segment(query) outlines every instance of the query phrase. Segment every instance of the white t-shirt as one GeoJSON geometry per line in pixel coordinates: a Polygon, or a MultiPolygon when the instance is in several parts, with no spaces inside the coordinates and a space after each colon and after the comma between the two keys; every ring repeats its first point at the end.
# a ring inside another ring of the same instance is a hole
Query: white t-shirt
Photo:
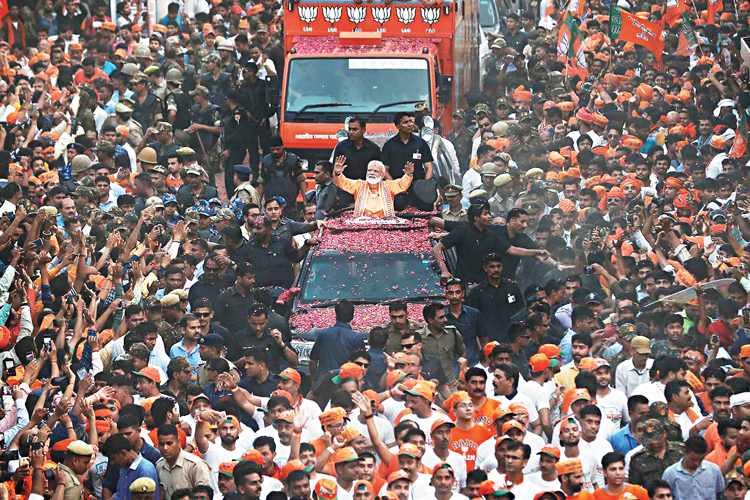
{"type": "Polygon", "coordinates": [[[499,400],[502,403],[508,405],[512,403],[522,403],[528,409],[529,413],[529,424],[533,423],[539,419],[539,415],[534,402],[531,398],[520,392],[520,385],[519,390],[514,397],[510,399],[505,396],[495,396],[495,399],[499,400]]]}
{"type": "Polygon", "coordinates": [[[208,448],[206,453],[201,453],[202,458],[207,462],[211,470],[211,486],[214,491],[219,491],[217,479],[218,477],[219,465],[224,462],[231,462],[232,460],[240,458],[246,451],[246,449],[236,444],[235,450],[228,450],[222,446],[214,443],[208,442],[208,448]]]}
{"type": "Polygon", "coordinates": [[[605,454],[613,451],[611,444],[606,440],[598,437],[593,441],[588,443],[585,439],[581,438],[579,442],[579,447],[581,454],[584,454],[596,460],[596,472],[595,481],[599,488],[603,488],[605,485],[602,463],[602,458],[605,454]]]}
{"type": "MultiPolygon", "coordinates": [[[[461,454],[448,450],[448,456],[446,461],[453,469],[456,479],[453,489],[454,491],[458,491],[466,486],[466,480],[467,472],[465,460],[461,454]]],[[[435,453],[432,447],[428,446],[421,460],[422,464],[433,470],[435,466],[442,461],[435,453]]]]}
{"type": "Polygon", "coordinates": [[[383,416],[391,422],[393,425],[397,417],[406,407],[404,401],[398,401],[393,398],[389,398],[380,403],[383,407],[383,416]]]}
{"type": "MultiPolygon", "coordinates": [[[[434,487],[430,486],[429,491],[425,494],[417,498],[417,500],[434,500],[435,498],[434,487]]],[[[452,495],[449,500],[469,500],[467,497],[455,491],[453,491],[452,495]]]]}
{"type": "MultiPolygon", "coordinates": [[[[417,495],[421,497],[424,496],[424,492],[432,488],[431,484],[431,475],[418,473],[417,478],[410,486],[409,500],[416,500],[417,495]]],[[[384,484],[377,496],[385,496],[388,490],[388,485],[384,484]]],[[[351,496],[348,500],[352,500],[351,496]]],[[[340,495],[338,500],[341,500],[340,495]]]]}
{"type": "MultiPolygon", "coordinates": [[[[579,457],[567,457],[564,448],[561,449],[561,460],[572,458],[576,458],[580,459],[582,465],[584,476],[584,480],[583,489],[593,493],[594,489],[594,483],[596,476],[596,459],[582,450],[579,443],[579,457]]],[[[580,442],[583,442],[582,438],[580,442]]]]}
{"type": "MultiPolygon", "coordinates": [[[[599,439],[608,440],[613,434],[619,430],[609,419],[602,419],[597,437],[599,439]]],[[[554,426],[551,444],[558,447],[562,448],[560,441],[561,422],[554,426]]],[[[570,417],[575,418],[571,413],[570,417]]]]}
{"type": "Polygon", "coordinates": [[[543,491],[558,491],[561,487],[559,479],[555,479],[554,481],[547,481],[543,479],[541,471],[528,474],[524,478],[537,485],[543,491]]]}
{"type": "Polygon", "coordinates": [[[546,389],[535,380],[531,380],[522,386],[519,386],[519,392],[529,398],[534,404],[537,412],[544,409],[549,409],[549,396],[546,389]]]}
{"type": "MultiPolygon", "coordinates": [[[[389,445],[395,442],[394,427],[387,419],[379,415],[376,415],[373,420],[377,430],[379,437],[383,443],[389,445]]],[[[356,430],[363,435],[370,439],[369,432],[365,423],[361,423],[359,419],[360,410],[356,408],[349,416],[349,421],[348,426],[356,430]]]]}
{"type": "Polygon", "coordinates": [[[597,395],[597,405],[602,412],[603,416],[610,420],[618,430],[621,426],[621,422],[628,422],[629,418],[627,408],[627,398],[624,393],[616,389],[611,388],[609,394],[602,396],[597,395]]]}
{"type": "Polygon", "coordinates": [[[432,446],[431,431],[431,425],[437,420],[446,419],[446,415],[443,413],[432,411],[431,415],[426,418],[419,418],[415,413],[410,413],[404,416],[401,421],[411,420],[417,423],[418,427],[425,433],[426,439],[426,444],[432,446]]]}
{"type": "MultiPolygon", "coordinates": [[[[495,455],[496,436],[479,445],[477,449],[477,454],[476,467],[483,470],[495,469],[498,465],[495,455]]],[[[538,470],[538,466],[539,460],[538,453],[545,444],[543,437],[527,431],[522,442],[531,448],[530,457],[524,469],[524,474],[538,470]]]]}

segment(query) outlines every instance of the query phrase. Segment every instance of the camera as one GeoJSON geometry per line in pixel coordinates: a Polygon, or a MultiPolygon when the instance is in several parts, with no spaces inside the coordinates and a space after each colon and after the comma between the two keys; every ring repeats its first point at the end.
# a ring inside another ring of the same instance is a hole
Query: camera
{"type": "Polygon", "coordinates": [[[3,452],[0,456],[0,461],[4,462],[8,462],[16,460],[19,460],[20,456],[18,448],[13,450],[8,450],[3,452]]]}
{"type": "Polygon", "coordinates": [[[585,266],[584,271],[585,274],[590,275],[595,273],[593,266],[585,266]]]}
{"type": "Polygon", "coordinates": [[[45,337],[44,340],[44,348],[46,351],[50,351],[51,350],[52,340],[50,337],[45,337]]]}
{"type": "Polygon", "coordinates": [[[52,378],[50,383],[54,386],[59,387],[67,386],[69,380],[68,376],[65,375],[52,378]]]}

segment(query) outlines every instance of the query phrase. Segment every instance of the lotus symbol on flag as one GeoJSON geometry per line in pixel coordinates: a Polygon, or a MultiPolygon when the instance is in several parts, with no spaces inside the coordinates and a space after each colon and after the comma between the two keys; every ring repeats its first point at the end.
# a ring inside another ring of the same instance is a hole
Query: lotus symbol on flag
{"type": "Polygon", "coordinates": [[[402,32],[407,32],[411,30],[407,26],[414,21],[416,16],[416,7],[403,7],[401,8],[397,7],[396,10],[399,21],[405,24],[405,26],[402,32]]]}
{"type": "Polygon", "coordinates": [[[299,5],[298,10],[300,19],[308,25],[303,29],[306,31],[311,31],[310,23],[314,21],[317,17],[318,13],[318,6],[305,6],[299,5]]]}
{"type": "Polygon", "coordinates": [[[378,31],[382,32],[385,31],[384,24],[390,20],[391,14],[391,7],[372,7],[372,11],[373,19],[381,25],[378,31]]]}
{"type": "Polygon", "coordinates": [[[643,24],[635,20],[634,19],[633,23],[635,27],[641,30],[635,37],[648,41],[650,38],[654,38],[655,36],[654,32],[648,28],[643,24]]]}
{"type": "Polygon", "coordinates": [[[360,31],[359,24],[364,21],[366,17],[366,13],[367,9],[363,6],[357,6],[353,7],[347,7],[347,14],[350,22],[354,23],[355,25],[354,31],[360,31]]]}
{"type": "Polygon", "coordinates": [[[328,31],[334,30],[334,23],[340,21],[342,13],[342,7],[322,7],[323,14],[324,18],[327,22],[331,23],[331,29],[328,31]]]}
{"type": "Polygon", "coordinates": [[[434,32],[433,24],[439,20],[440,16],[440,8],[421,8],[421,12],[423,21],[431,27],[425,31],[429,32],[434,32]]]}

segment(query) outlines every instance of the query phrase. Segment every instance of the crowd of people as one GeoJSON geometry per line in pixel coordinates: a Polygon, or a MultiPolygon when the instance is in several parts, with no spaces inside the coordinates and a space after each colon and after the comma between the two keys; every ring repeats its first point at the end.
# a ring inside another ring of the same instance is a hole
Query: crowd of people
{"type": "Polygon", "coordinates": [[[423,500],[744,500],[750,485],[750,153],[747,149],[750,89],[746,49],[750,3],[617,0],[616,6],[663,29],[663,54],[613,37],[609,3],[587,2],[574,21],[557,2],[532,2],[504,18],[502,31],[487,33],[487,56],[480,61],[481,81],[443,116],[427,102],[391,115],[397,132],[381,146],[367,138],[367,119],[352,116],[330,160],[309,165],[316,187],[308,187],[303,162],[277,135],[279,83],[285,69],[284,10],[279,2],[191,1],[170,3],[165,18],[151,21],[142,2],[120,2],[113,20],[105,3],[43,0],[34,6],[14,1],[0,23],[0,349],[2,360],[0,500],[423,500]],[[357,217],[396,218],[407,207],[410,217],[429,218],[435,267],[445,296],[415,306],[408,296],[382,303],[390,321],[365,331],[352,324],[358,304],[343,298],[335,302],[335,325],[320,325],[310,353],[297,349],[286,301],[303,261],[325,237],[331,220],[348,209],[357,217]],[[439,118],[429,144],[418,135],[427,115],[439,118]]]}

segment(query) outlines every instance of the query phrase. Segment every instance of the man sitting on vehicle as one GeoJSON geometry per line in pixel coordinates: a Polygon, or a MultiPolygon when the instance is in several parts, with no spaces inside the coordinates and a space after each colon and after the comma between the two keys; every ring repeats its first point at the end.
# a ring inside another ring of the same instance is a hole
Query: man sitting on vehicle
{"type": "Polygon", "coordinates": [[[343,174],[346,158],[340,155],[336,160],[334,167],[334,182],[337,187],[353,195],[355,200],[355,216],[383,217],[395,215],[393,202],[395,195],[404,192],[409,188],[413,177],[414,165],[408,161],[404,167],[405,175],[397,180],[384,180],[385,174],[385,167],[381,161],[373,160],[367,165],[366,180],[353,180],[346,178],[343,174]]]}

